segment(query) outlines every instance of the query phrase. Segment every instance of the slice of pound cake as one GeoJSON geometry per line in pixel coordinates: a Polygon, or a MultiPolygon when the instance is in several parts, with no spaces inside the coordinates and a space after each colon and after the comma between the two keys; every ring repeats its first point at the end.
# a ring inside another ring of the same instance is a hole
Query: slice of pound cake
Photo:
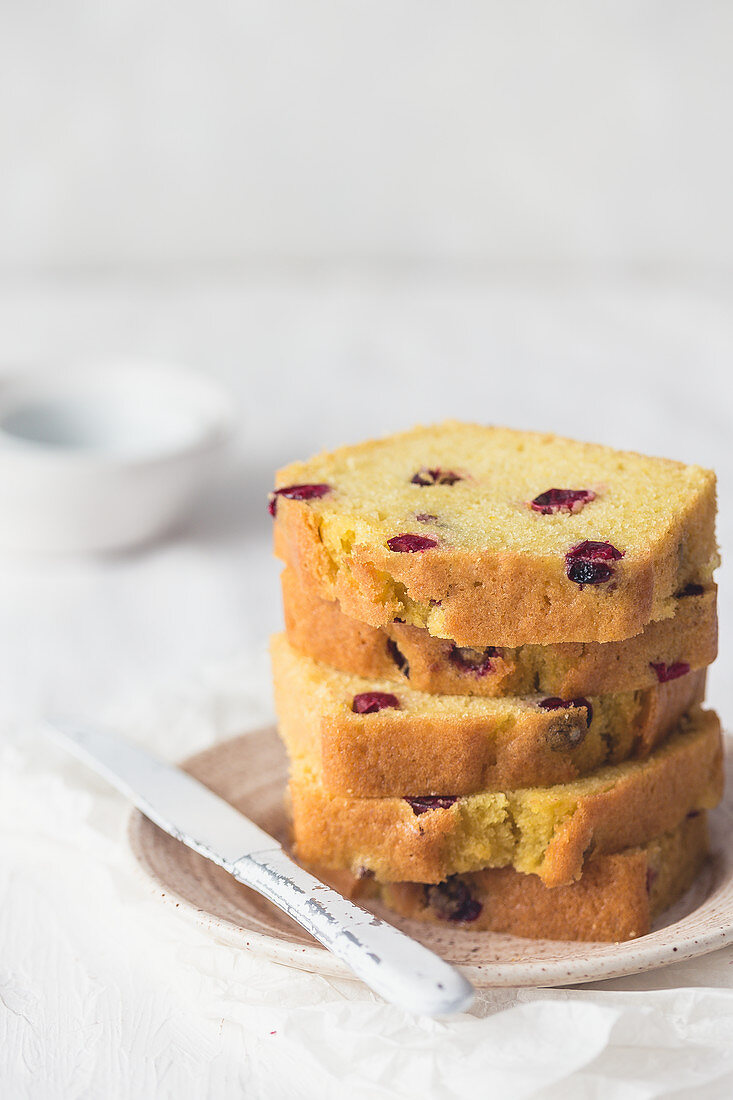
{"type": "Polygon", "coordinates": [[[704,862],[709,849],[707,818],[705,813],[692,813],[675,829],[650,841],[647,845],[612,854],[588,858],[582,877],[570,885],[547,888],[536,875],[524,875],[510,868],[494,868],[463,875],[455,875],[438,884],[403,883],[379,884],[370,876],[355,877],[346,872],[325,872],[315,868],[317,874],[354,899],[377,898],[403,916],[426,921],[445,922],[478,931],[489,931],[536,939],[599,941],[626,941],[649,933],[653,921],[684,894],[704,862]]]}
{"type": "Polygon", "coordinates": [[[691,585],[709,586],[717,560],[714,534],[715,474],[702,468],[540,434],[451,422],[345,448],[280,470],[269,506],[275,518],[275,551],[325,599],[338,599],[345,613],[379,628],[400,620],[465,647],[622,640],[640,633],[649,622],[673,617],[678,595],[691,585]]]}
{"type": "Polygon", "coordinates": [[[705,670],[695,671],[641,691],[564,699],[541,696],[493,698],[429,695],[383,681],[351,676],[322,665],[295,651],[283,635],[273,638],[271,648],[279,731],[294,762],[318,774],[323,788],[332,793],[369,797],[461,794],[531,786],[543,787],[572,780],[606,763],[647,756],[677,724],[682,716],[704,698],[705,670]]]}
{"type": "Polygon", "coordinates": [[[282,574],[283,605],[288,638],[294,647],[326,665],[369,678],[393,681],[428,693],[491,696],[524,695],[536,692],[567,698],[646,688],[709,666],[717,656],[717,594],[715,584],[706,589],[692,585],[676,598],[673,617],[648,624],[640,635],[620,642],[562,643],[508,647],[458,647],[454,642],[431,636],[427,630],[397,621],[379,629],[345,615],[336,601],[322,599],[312,582],[287,567],[282,574]]]}
{"type": "Polygon", "coordinates": [[[652,838],[677,827],[689,813],[713,808],[720,799],[723,781],[721,733],[716,714],[699,711],[646,760],[607,766],[581,780],[545,788],[526,788],[504,792],[486,792],[458,797],[447,791],[441,797],[353,798],[327,793],[317,773],[295,760],[291,776],[290,789],[296,854],[302,862],[359,874],[370,871],[381,882],[441,883],[450,876],[495,867],[507,867],[538,875],[547,886],[567,885],[580,877],[587,856],[609,854],[648,843],[652,838]]]}

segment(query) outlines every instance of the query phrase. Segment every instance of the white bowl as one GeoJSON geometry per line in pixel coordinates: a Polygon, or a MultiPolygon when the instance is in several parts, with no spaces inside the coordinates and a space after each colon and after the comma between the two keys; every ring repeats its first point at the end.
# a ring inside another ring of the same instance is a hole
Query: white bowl
{"type": "Polygon", "coordinates": [[[234,422],[230,399],[216,384],[183,368],[158,363],[122,362],[109,365],[26,371],[0,378],[0,549],[48,552],[101,551],[133,546],[159,536],[180,520],[210,479],[232,433],[234,422]]]}

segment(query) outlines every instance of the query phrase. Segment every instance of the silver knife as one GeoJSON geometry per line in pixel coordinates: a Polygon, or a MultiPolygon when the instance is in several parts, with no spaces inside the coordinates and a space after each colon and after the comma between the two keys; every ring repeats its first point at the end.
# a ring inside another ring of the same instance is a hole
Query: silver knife
{"type": "Polygon", "coordinates": [[[160,828],[230,873],[233,877],[271,901],[349,966],[353,973],[385,999],[413,1013],[434,1016],[467,1011],[474,998],[474,988],[458,970],[413,939],[338,894],[290,859],[276,840],[194,778],[116,734],[70,719],[53,717],[48,724],[57,741],[110,782],[160,828]]]}

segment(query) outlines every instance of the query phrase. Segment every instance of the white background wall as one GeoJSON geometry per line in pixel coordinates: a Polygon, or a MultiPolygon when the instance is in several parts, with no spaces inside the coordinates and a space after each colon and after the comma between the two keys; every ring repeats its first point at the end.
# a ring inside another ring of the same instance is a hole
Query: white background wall
{"type": "Polygon", "coordinates": [[[731,103],[733,96],[733,6],[725,0],[513,0],[174,0],[63,0],[2,0],[0,15],[0,275],[46,270],[157,269],[194,265],[228,270],[289,261],[440,262],[479,267],[641,271],[687,279],[728,271],[733,257],[731,103]]]}

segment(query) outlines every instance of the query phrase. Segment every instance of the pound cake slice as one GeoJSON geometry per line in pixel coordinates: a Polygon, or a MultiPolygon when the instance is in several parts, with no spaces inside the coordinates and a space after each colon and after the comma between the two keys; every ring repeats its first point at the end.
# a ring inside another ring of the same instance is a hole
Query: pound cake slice
{"type": "Polygon", "coordinates": [[[699,711],[646,760],[607,766],[583,779],[546,788],[523,789],[433,798],[351,798],[327,793],[316,773],[294,760],[290,788],[296,854],[302,862],[355,873],[372,872],[378,881],[440,883],[450,876],[495,867],[508,867],[539,876],[546,886],[566,885],[580,878],[586,856],[613,853],[648,843],[653,837],[677,827],[689,813],[713,808],[720,800],[723,781],[721,728],[715,713],[699,711]]]}
{"type": "Polygon", "coordinates": [[[500,791],[517,787],[546,787],[585,775],[604,764],[648,755],[678,723],[682,715],[704,699],[705,669],[640,691],[568,699],[540,696],[493,698],[429,695],[383,681],[354,677],[322,665],[297,652],[282,635],[272,638],[271,649],[278,728],[293,761],[318,775],[324,791],[361,797],[459,795],[482,791],[500,791]]]}
{"type": "Polygon", "coordinates": [[[338,450],[280,470],[269,506],[275,518],[275,552],[326,599],[338,599],[344,612],[373,626],[384,627],[398,619],[464,647],[616,641],[639,634],[648,623],[673,616],[678,595],[690,585],[708,585],[718,561],[714,539],[715,474],[702,468],[535,433],[449,422],[338,450]]]}
{"type": "Polygon", "coordinates": [[[373,679],[394,681],[427,693],[489,696],[526,695],[537,692],[563,698],[642,689],[708,666],[717,656],[717,593],[714,584],[707,589],[691,585],[676,597],[673,617],[648,624],[641,634],[621,642],[560,643],[509,648],[499,647],[463,648],[448,640],[431,636],[427,630],[397,621],[379,629],[343,614],[338,602],[321,598],[312,582],[287,567],[282,574],[282,591],[287,634],[292,646],[318,661],[343,671],[373,679]]]}
{"type": "Polygon", "coordinates": [[[648,934],[653,921],[687,892],[710,850],[706,813],[693,813],[674,829],[639,847],[589,859],[578,882],[552,888],[546,887],[536,875],[524,875],[510,868],[493,868],[462,875],[455,875],[438,884],[405,883],[379,884],[370,876],[355,877],[346,872],[323,872],[316,867],[315,874],[332,882],[340,892],[354,898],[376,898],[405,917],[431,922],[449,922],[478,931],[490,931],[535,939],[594,941],[624,941],[648,934]]]}

